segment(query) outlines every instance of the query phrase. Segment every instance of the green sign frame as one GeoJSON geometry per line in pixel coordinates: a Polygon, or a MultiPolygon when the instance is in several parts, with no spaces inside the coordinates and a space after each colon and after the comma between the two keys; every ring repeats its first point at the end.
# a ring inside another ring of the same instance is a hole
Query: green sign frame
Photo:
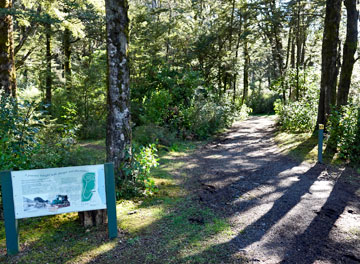
{"type": "MultiPolygon", "coordinates": [[[[3,207],[4,211],[5,229],[6,239],[7,255],[16,255],[19,251],[19,234],[18,221],[15,217],[15,210],[13,196],[13,188],[11,175],[11,171],[4,171],[0,173],[0,179],[2,190],[3,207]]],[[[115,188],[114,167],[113,163],[104,163],[105,179],[106,205],[107,210],[108,224],[108,235],[110,239],[115,239],[118,233],[117,230],[116,200],[115,193],[115,188]]]]}

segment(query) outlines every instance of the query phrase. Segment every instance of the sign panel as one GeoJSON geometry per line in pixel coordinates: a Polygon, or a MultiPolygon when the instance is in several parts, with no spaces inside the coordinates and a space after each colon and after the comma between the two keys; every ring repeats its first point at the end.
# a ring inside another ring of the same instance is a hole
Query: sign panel
{"type": "Polygon", "coordinates": [[[91,166],[83,166],[33,170],[15,171],[11,173],[13,189],[13,197],[15,209],[15,217],[16,219],[73,212],[106,209],[105,177],[104,172],[104,165],[93,165],[91,166]]]}

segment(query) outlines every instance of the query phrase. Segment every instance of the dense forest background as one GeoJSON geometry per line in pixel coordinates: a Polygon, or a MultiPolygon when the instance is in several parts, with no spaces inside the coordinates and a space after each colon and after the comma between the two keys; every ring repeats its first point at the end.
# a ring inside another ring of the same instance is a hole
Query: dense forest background
{"type": "MultiPolygon", "coordinates": [[[[176,140],[205,139],[221,129],[230,126],[234,120],[244,118],[249,114],[278,114],[281,128],[295,132],[316,131],[318,123],[324,123],[329,136],[328,146],[345,160],[358,163],[360,155],[360,81],[357,47],[358,14],[355,1],[346,0],[341,10],[342,0],[295,1],[263,0],[179,0],[135,0],[128,3],[129,24],[125,28],[124,35],[129,43],[127,53],[130,72],[131,114],[132,144],[121,150],[124,154],[121,177],[118,181],[118,197],[134,189],[123,185],[124,179],[137,182],[151,192],[156,188],[148,177],[149,168],[156,165],[155,148],[176,148],[176,140]]],[[[87,164],[89,160],[77,153],[76,142],[86,139],[101,139],[105,137],[108,111],[107,94],[108,63],[105,3],[99,0],[64,0],[60,1],[0,0],[0,87],[3,93],[0,104],[0,169],[26,169],[87,164]]]]}

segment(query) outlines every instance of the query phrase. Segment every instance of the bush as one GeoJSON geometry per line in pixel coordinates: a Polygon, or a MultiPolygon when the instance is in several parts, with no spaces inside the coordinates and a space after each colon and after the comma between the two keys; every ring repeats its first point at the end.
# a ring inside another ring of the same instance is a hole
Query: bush
{"type": "Polygon", "coordinates": [[[14,170],[27,169],[31,167],[31,163],[32,157],[39,145],[36,136],[42,123],[40,119],[40,115],[36,110],[37,104],[26,101],[21,103],[12,98],[2,95],[0,98],[0,170],[14,170]]]}
{"type": "Polygon", "coordinates": [[[117,179],[117,189],[116,193],[118,199],[123,198],[129,198],[133,196],[141,195],[145,195],[145,196],[154,194],[158,189],[154,182],[150,177],[151,169],[158,166],[158,163],[155,145],[153,144],[146,147],[142,146],[138,148],[132,146],[131,150],[126,151],[126,155],[125,159],[128,161],[123,164],[121,169],[125,177],[117,179]]]}
{"type": "Polygon", "coordinates": [[[275,101],[280,97],[278,95],[270,93],[266,94],[255,92],[254,92],[249,96],[247,104],[253,110],[252,113],[255,114],[273,114],[274,112],[274,105],[275,101]]]}
{"type": "Polygon", "coordinates": [[[172,123],[177,129],[183,137],[190,135],[203,140],[222,128],[229,127],[232,123],[236,114],[236,109],[231,102],[231,101],[225,98],[221,102],[209,96],[206,98],[200,95],[193,99],[190,107],[181,107],[177,116],[174,116],[172,123]]]}
{"type": "Polygon", "coordinates": [[[160,144],[166,146],[171,146],[173,142],[177,141],[176,140],[176,136],[175,133],[170,131],[170,130],[165,127],[161,127],[153,124],[147,124],[149,125],[145,125],[139,126],[134,128],[133,135],[133,137],[134,141],[143,146],[148,145],[153,143],[160,144]]]}
{"type": "Polygon", "coordinates": [[[344,159],[348,159],[354,162],[360,163],[360,107],[353,105],[348,105],[340,107],[342,108],[338,111],[333,111],[329,118],[328,126],[328,131],[330,135],[331,135],[329,139],[328,144],[333,146],[335,150],[339,151],[339,156],[344,159]]]}
{"type": "Polygon", "coordinates": [[[156,125],[160,125],[164,124],[164,121],[168,119],[170,105],[172,101],[171,95],[167,92],[163,90],[161,91],[154,91],[149,98],[144,97],[143,102],[144,113],[140,118],[140,119],[143,124],[147,124],[151,123],[156,125]]]}
{"type": "Polygon", "coordinates": [[[311,82],[313,83],[309,83],[303,96],[297,101],[291,101],[285,104],[280,99],[276,100],[274,109],[279,118],[279,123],[283,129],[295,132],[309,132],[315,130],[317,116],[319,95],[319,91],[317,87],[315,82],[311,82]]]}
{"type": "Polygon", "coordinates": [[[275,112],[279,118],[279,123],[282,129],[291,131],[296,132],[309,132],[314,130],[316,124],[317,112],[317,105],[315,101],[311,101],[303,100],[296,102],[291,102],[286,105],[282,104],[284,103],[278,99],[275,103],[275,112]]]}

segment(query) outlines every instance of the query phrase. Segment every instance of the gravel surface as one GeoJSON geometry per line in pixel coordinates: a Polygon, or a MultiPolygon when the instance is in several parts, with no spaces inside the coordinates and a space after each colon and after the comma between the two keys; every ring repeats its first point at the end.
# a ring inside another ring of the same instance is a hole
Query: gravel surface
{"type": "Polygon", "coordinates": [[[187,158],[185,170],[190,177],[186,185],[191,191],[194,198],[205,206],[213,209],[229,221],[234,235],[226,241],[221,240],[221,245],[229,249],[229,258],[223,263],[360,263],[360,193],[359,174],[348,168],[335,168],[319,164],[300,163],[289,157],[282,154],[273,139],[275,128],[275,121],[273,117],[252,117],[247,120],[236,124],[228,131],[187,158]]]}

